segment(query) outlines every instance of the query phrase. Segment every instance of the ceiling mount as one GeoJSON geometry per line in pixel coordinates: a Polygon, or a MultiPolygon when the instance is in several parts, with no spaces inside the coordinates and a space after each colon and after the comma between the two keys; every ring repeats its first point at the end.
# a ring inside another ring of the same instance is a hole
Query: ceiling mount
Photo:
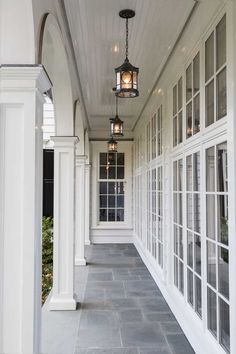
{"type": "Polygon", "coordinates": [[[122,10],[119,12],[119,16],[122,18],[127,19],[133,18],[135,15],[135,11],[128,9],[123,9],[125,10],[122,10]]]}

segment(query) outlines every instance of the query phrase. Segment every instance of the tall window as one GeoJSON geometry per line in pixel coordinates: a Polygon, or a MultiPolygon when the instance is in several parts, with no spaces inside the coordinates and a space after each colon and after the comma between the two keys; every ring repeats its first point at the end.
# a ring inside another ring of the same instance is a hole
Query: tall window
{"type": "Polygon", "coordinates": [[[199,52],[195,57],[192,63],[191,62],[186,71],[186,138],[188,138],[200,131],[200,57],[199,52]]]}
{"type": "Polygon", "coordinates": [[[100,153],[99,176],[99,220],[102,222],[124,222],[124,193],[125,195],[124,187],[125,165],[125,157],[124,153],[100,153]]]}
{"type": "Polygon", "coordinates": [[[183,138],[182,135],[182,129],[183,123],[182,125],[183,115],[183,108],[182,81],[182,76],[174,87],[173,90],[173,146],[175,146],[182,142],[183,138]]]}
{"type": "Polygon", "coordinates": [[[201,231],[200,208],[200,153],[198,152],[187,156],[186,161],[186,202],[187,238],[187,299],[189,303],[201,318],[202,315],[202,308],[201,283],[202,268],[201,255],[201,231]]]}
{"type": "Polygon", "coordinates": [[[150,151],[150,122],[148,122],[146,130],[146,138],[147,154],[147,162],[151,161],[150,160],[150,154],[151,156],[150,151]]]}
{"type": "Polygon", "coordinates": [[[156,170],[154,167],[151,172],[152,181],[151,185],[152,189],[151,194],[152,194],[152,198],[151,203],[152,201],[151,210],[151,222],[152,228],[151,226],[152,236],[152,254],[155,259],[157,256],[156,242],[157,228],[157,198],[156,200],[157,194],[156,190],[157,188],[157,181],[156,170]]]}
{"type": "Polygon", "coordinates": [[[226,14],[222,19],[211,34],[207,40],[205,44],[205,125],[208,126],[227,115],[227,103],[226,80],[226,14]]]}
{"type": "Polygon", "coordinates": [[[150,171],[147,171],[147,248],[150,252],[151,250],[151,216],[152,218],[151,211],[151,200],[152,196],[151,181],[151,175],[150,171]]]}
{"type": "Polygon", "coordinates": [[[152,118],[151,123],[151,138],[152,154],[152,159],[155,159],[157,154],[157,117],[156,113],[155,113],[152,118]]]}
{"type": "Polygon", "coordinates": [[[206,233],[207,265],[207,310],[208,328],[217,339],[222,346],[229,352],[230,348],[229,306],[229,260],[228,237],[228,188],[227,165],[227,143],[225,142],[215,146],[211,147],[206,150],[206,233]]]}
{"type": "Polygon", "coordinates": [[[157,173],[157,184],[156,182],[157,188],[157,236],[158,240],[157,245],[157,253],[158,263],[162,268],[163,266],[163,177],[162,168],[161,166],[156,169],[157,173]]]}
{"type": "Polygon", "coordinates": [[[173,212],[174,234],[174,282],[177,288],[184,294],[184,274],[183,251],[183,227],[182,206],[183,184],[183,160],[179,159],[173,163],[173,212]]]}

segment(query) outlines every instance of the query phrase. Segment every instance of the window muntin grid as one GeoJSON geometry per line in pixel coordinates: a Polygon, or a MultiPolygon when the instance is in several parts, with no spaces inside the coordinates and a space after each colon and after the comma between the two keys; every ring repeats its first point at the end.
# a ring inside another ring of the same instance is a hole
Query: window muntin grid
{"type": "Polygon", "coordinates": [[[183,95],[182,93],[183,89],[182,80],[182,76],[178,81],[178,83],[174,86],[173,91],[173,146],[175,146],[181,143],[182,143],[183,139],[183,131],[182,133],[183,127],[183,121],[182,123],[183,115],[183,95]]]}
{"type": "Polygon", "coordinates": [[[151,170],[147,171],[147,249],[150,253],[151,251],[151,222],[152,218],[151,211],[151,200],[152,196],[151,181],[151,173],[150,171],[151,170]]]}
{"type": "Polygon", "coordinates": [[[227,157],[227,143],[225,142],[206,149],[206,252],[207,260],[206,264],[207,272],[207,326],[209,330],[226,351],[230,352],[229,305],[229,259],[228,236],[228,192],[227,157]]]}
{"type": "Polygon", "coordinates": [[[157,111],[157,156],[163,155],[162,154],[162,140],[163,130],[162,121],[163,109],[161,104],[157,111]]]}
{"type": "Polygon", "coordinates": [[[199,51],[188,67],[186,71],[186,137],[187,139],[200,131],[200,54],[199,51]]]}
{"type": "Polygon", "coordinates": [[[162,166],[158,166],[156,170],[157,178],[156,188],[157,192],[157,255],[158,263],[161,268],[163,268],[163,170],[162,166]]]}
{"type": "Polygon", "coordinates": [[[173,212],[174,244],[174,282],[175,286],[179,289],[182,294],[184,293],[184,253],[183,246],[184,248],[183,237],[183,202],[182,204],[183,196],[183,159],[180,159],[173,162],[173,212]]]}
{"type": "Polygon", "coordinates": [[[125,195],[124,183],[125,169],[125,153],[100,153],[99,156],[99,222],[124,222],[125,195]]]}
{"type": "Polygon", "coordinates": [[[206,41],[205,44],[205,125],[206,127],[212,124],[227,115],[227,97],[226,74],[227,69],[226,56],[226,14],[223,17],[206,41]]]}
{"type": "Polygon", "coordinates": [[[200,152],[196,152],[186,157],[186,210],[187,248],[187,301],[194,309],[199,316],[202,317],[202,278],[201,280],[202,270],[201,248],[202,243],[201,236],[201,218],[200,211],[201,207],[200,192],[200,152]]]}

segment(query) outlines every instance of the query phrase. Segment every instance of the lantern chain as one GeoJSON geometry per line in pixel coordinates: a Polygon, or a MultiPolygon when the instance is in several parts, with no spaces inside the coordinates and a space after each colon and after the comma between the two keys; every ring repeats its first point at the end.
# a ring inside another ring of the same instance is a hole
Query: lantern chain
{"type": "Polygon", "coordinates": [[[128,18],[126,18],[126,59],[128,59],[128,18]]]}

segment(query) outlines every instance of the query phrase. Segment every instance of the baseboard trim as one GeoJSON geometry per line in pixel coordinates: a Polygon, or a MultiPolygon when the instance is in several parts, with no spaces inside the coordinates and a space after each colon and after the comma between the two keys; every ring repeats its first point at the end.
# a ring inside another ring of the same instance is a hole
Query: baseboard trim
{"type": "Polygon", "coordinates": [[[92,236],[92,243],[97,244],[118,244],[133,243],[133,237],[127,236],[114,237],[104,236],[92,236]]]}

